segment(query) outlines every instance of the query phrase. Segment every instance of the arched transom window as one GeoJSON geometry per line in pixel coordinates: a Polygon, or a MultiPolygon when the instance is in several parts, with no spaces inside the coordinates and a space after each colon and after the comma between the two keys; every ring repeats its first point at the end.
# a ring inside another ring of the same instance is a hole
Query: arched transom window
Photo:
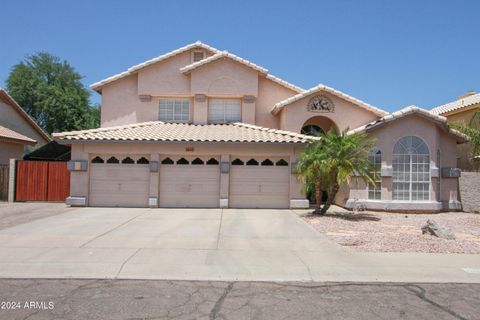
{"type": "Polygon", "coordinates": [[[393,159],[393,200],[418,201],[429,200],[430,196],[430,159],[428,147],[423,140],[415,136],[407,136],[400,139],[394,146],[393,159]]]}

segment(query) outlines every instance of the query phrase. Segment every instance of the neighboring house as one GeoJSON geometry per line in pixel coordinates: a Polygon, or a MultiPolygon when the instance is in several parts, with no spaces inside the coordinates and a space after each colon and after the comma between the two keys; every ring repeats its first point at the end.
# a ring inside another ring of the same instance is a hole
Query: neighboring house
{"type": "Polygon", "coordinates": [[[349,207],[357,197],[370,208],[389,210],[420,210],[431,211],[459,209],[456,170],[440,170],[455,166],[455,146],[463,141],[463,137],[449,129],[444,118],[436,116],[425,110],[413,107],[391,114],[323,84],[306,91],[272,75],[268,70],[240,57],[197,42],[140,64],[90,86],[102,95],[101,128],[97,129],[54,134],[55,140],[71,146],[71,195],[66,201],[72,205],[154,207],[301,208],[309,205],[295,172],[297,158],[311,138],[311,134],[332,129],[339,131],[350,129],[368,131],[371,136],[379,138],[377,146],[370,155],[378,170],[376,186],[367,186],[358,182],[344,187],[336,203],[349,207]]]}
{"type": "MultiPolygon", "coordinates": [[[[476,112],[480,110],[480,94],[473,91],[469,91],[457,100],[437,107],[430,110],[434,114],[446,117],[449,124],[456,123],[461,123],[468,124],[476,112]]],[[[474,167],[469,159],[469,144],[468,143],[457,146],[457,166],[461,169],[467,171],[472,171],[474,167]]]]}
{"type": "Polygon", "coordinates": [[[4,89],[0,88],[0,164],[8,164],[10,158],[21,159],[24,154],[50,141],[50,138],[38,125],[18,104],[4,89]]]}

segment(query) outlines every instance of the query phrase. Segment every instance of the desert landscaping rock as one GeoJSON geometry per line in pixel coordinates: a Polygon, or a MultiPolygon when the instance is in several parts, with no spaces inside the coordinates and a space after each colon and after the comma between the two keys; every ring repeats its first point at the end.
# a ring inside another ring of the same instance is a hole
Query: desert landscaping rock
{"type": "Polygon", "coordinates": [[[480,253],[480,215],[472,213],[453,212],[434,214],[408,214],[377,212],[365,212],[360,214],[352,215],[347,211],[339,207],[334,207],[323,217],[309,215],[307,210],[296,210],[297,214],[303,215],[305,220],[330,239],[353,250],[364,252],[409,252],[432,253],[459,253],[476,254],[480,253]],[[421,229],[429,219],[433,219],[440,224],[449,228],[455,233],[456,240],[449,240],[431,236],[423,235],[421,229]]]}
{"type": "Polygon", "coordinates": [[[437,223],[436,221],[432,220],[428,220],[426,225],[421,228],[422,232],[422,234],[428,234],[441,238],[449,240],[454,240],[455,236],[453,232],[448,228],[442,226],[437,223]]]}

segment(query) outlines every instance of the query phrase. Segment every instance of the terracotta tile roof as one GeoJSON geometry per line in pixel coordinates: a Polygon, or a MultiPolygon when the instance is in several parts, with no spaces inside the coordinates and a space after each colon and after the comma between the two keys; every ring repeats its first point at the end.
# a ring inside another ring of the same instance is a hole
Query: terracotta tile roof
{"type": "Polygon", "coordinates": [[[480,106],[480,93],[477,93],[457,100],[434,108],[430,111],[434,114],[440,115],[451,112],[452,111],[458,110],[471,106],[475,104],[479,104],[480,106]]]}
{"type": "Polygon", "coordinates": [[[0,139],[4,139],[13,140],[24,143],[34,145],[32,144],[36,144],[37,141],[23,135],[17,132],[2,126],[0,126],[0,139]]]}
{"type": "Polygon", "coordinates": [[[222,51],[214,55],[199,61],[193,63],[184,67],[180,68],[181,73],[188,73],[197,68],[218,60],[227,58],[240,63],[257,71],[261,73],[267,74],[268,70],[249,61],[245,59],[239,57],[227,51],[222,51]]]}
{"type": "Polygon", "coordinates": [[[336,96],[340,98],[344,99],[369,111],[370,111],[379,116],[384,116],[388,114],[388,112],[375,107],[362,101],[335,89],[322,84],[319,85],[288,98],[275,104],[272,112],[274,115],[279,113],[278,112],[286,106],[291,104],[310,95],[320,91],[327,92],[336,96]]]}
{"type": "Polygon", "coordinates": [[[436,115],[429,111],[425,109],[420,108],[416,106],[412,105],[387,115],[375,121],[373,121],[355,129],[349,131],[349,134],[365,131],[369,131],[376,128],[384,125],[388,123],[402,118],[409,115],[413,114],[417,114],[425,118],[438,124],[448,132],[456,136],[458,140],[462,142],[467,141],[468,137],[456,130],[449,127],[446,118],[442,116],[436,115]]]}
{"type": "Polygon", "coordinates": [[[0,99],[4,101],[5,103],[9,105],[25,119],[35,131],[36,131],[47,141],[51,141],[51,139],[45,131],[36,123],[34,119],[30,117],[27,113],[13,98],[6,90],[0,87],[0,99]]]}
{"type": "Polygon", "coordinates": [[[281,144],[292,143],[306,143],[316,138],[296,133],[241,123],[196,125],[177,123],[167,123],[160,121],[154,121],[123,126],[110,127],[79,131],[56,133],[53,134],[54,139],[60,141],[142,141],[197,142],[235,142],[258,143],[277,143],[281,144]]]}
{"type": "Polygon", "coordinates": [[[202,48],[214,53],[221,52],[217,49],[203,43],[199,41],[196,42],[172,51],[131,67],[125,71],[121,73],[112,76],[105,79],[92,84],[90,87],[95,90],[99,90],[103,86],[114,81],[122,78],[132,74],[137,71],[152,64],[162,61],[174,56],[182,53],[191,49],[198,48],[202,48]]]}

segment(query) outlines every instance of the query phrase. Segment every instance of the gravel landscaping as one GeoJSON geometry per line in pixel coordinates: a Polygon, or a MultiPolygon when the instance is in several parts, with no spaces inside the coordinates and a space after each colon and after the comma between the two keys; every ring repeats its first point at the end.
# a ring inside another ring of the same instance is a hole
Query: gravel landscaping
{"type": "Polygon", "coordinates": [[[332,207],[328,214],[324,216],[313,216],[308,213],[301,214],[305,220],[330,239],[343,246],[347,246],[359,251],[376,252],[414,252],[437,253],[459,253],[480,254],[480,214],[454,212],[450,213],[428,214],[408,214],[377,212],[364,212],[357,214],[353,214],[339,207],[332,207]],[[456,239],[452,240],[441,239],[427,234],[422,234],[421,228],[429,219],[434,220],[440,224],[451,229],[455,233],[456,239]]]}

